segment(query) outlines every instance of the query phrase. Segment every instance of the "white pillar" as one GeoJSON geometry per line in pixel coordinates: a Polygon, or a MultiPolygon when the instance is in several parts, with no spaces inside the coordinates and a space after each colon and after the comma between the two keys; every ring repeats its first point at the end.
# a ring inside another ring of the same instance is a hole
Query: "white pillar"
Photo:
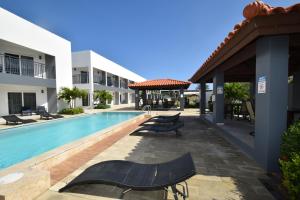
{"type": "Polygon", "coordinates": [[[90,103],[89,101],[90,105],[88,105],[92,108],[93,108],[94,102],[93,96],[94,94],[94,88],[93,73],[93,68],[91,65],[89,68],[89,89],[90,87],[89,92],[89,97],[90,103]]]}

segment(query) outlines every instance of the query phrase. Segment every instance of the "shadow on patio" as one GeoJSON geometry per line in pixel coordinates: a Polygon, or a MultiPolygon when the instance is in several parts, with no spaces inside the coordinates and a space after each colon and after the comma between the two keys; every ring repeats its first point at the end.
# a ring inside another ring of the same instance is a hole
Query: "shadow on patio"
{"type": "MultiPolygon", "coordinates": [[[[265,173],[255,162],[247,157],[220,136],[221,132],[203,122],[196,116],[182,116],[180,120],[184,120],[185,126],[182,130],[182,137],[175,137],[174,135],[158,136],[133,136],[129,135],[119,141],[114,145],[93,159],[88,165],[90,165],[104,160],[121,159],[144,163],[154,163],[167,161],[175,158],[187,152],[191,152],[196,166],[197,175],[188,180],[190,195],[189,199],[193,199],[197,200],[202,199],[273,199],[271,195],[260,182],[258,178],[266,178],[265,173]]],[[[101,197],[120,198],[122,190],[116,187],[101,185],[91,185],[87,186],[76,186],[69,192],[93,195],[92,199],[101,197]]],[[[144,192],[131,191],[124,196],[124,199],[136,199],[140,200],[145,199],[167,199],[173,199],[171,192],[166,195],[164,191],[144,192]]]]}

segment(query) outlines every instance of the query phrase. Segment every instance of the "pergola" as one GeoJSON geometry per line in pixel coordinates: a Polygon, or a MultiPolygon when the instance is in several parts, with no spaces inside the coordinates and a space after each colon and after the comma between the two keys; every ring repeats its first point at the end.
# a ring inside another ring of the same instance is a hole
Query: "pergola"
{"type": "Polygon", "coordinates": [[[130,84],[127,86],[131,89],[135,89],[135,109],[138,110],[139,108],[140,95],[140,91],[143,91],[142,99],[146,102],[146,91],[157,90],[157,91],[166,90],[179,90],[180,94],[180,110],[184,110],[184,89],[186,89],[190,86],[191,82],[186,81],[182,81],[171,79],[159,79],[155,80],[149,80],[147,81],[130,84]]]}
{"type": "Polygon", "coordinates": [[[234,30],[230,32],[226,38],[190,79],[193,83],[200,83],[201,89],[201,99],[200,101],[201,113],[205,113],[205,83],[213,83],[213,122],[221,126],[224,122],[224,82],[250,82],[252,85],[252,94],[255,98],[255,130],[254,147],[252,150],[253,156],[266,170],[271,171],[278,170],[278,160],[281,141],[281,136],[287,127],[287,112],[290,111],[300,110],[300,3],[286,8],[278,7],[272,7],[260,1],[256,1],[246,6],[243,12],[245,19],[242,23],[235,25],[234,30]],[[293,89],[292,106],[288,108],[288,77],[293,75],[293,89]]]}

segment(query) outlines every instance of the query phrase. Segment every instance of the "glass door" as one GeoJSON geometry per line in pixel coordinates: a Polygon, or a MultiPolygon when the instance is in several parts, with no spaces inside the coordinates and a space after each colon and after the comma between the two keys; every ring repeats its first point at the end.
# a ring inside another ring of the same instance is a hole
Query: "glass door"
{"type": "Polygon", "coordinates": [[[5,57],[5,72],[7,73],[20,75],[20,71],[19,64],[20,66],[19,60],[19,56],[17,55],[11,54],[7,54],[6,52],[5,57]]]}
{"type": "Polygon", "coordinates": [[[31,109],[33,111],[37,110],[36,109],[36,93],[23,93],[24,107],[31,109]]]}
{"type": "Polygon", "coordinates": [[[21,113],[22,105],[22,93],[8,93],[8,100],[9,114],[17,114],[21,113]]]}

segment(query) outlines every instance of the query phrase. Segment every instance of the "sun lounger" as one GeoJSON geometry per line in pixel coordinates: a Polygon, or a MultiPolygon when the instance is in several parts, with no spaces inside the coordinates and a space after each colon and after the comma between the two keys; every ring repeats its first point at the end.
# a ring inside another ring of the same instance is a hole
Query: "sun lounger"
{"type": "Polygon", "coordinates": [[[179,117],[181,113],[177,113],[177,114],[171,116],[165,115],[160,115],[150,118],[153,119],[161,119],[174,118],[179,117]]]}
{"type": "Polygon", "coordinates": [[[88,168],[64,187],[58,191],[63,193],[74,186],[90,184],[106,184],[120,187],[124,189],[123,195],[131,190],[147,191],[162,190],[167,190],[170,186],[171,188],[175,199],[177,200],[179,195],[185,199],[188,195],[188,187],[185,181],[196,174],[194,163],[190,153],[188,153],[176,159],[165,163],[153,164],[142,164],[129,161],[117,160],[106,161],[93,165],[88,168]],[[182,192],[175,187],[180,185],[182,188],[182,192]],[[180,184],[183,181],[185,185],[180,184]]]}
{"type": "Polygon", "coordinates": [[[59,115],[53,115],[49,113],[46,111],[42,112],[40,112],[40,117],[41,119],[45,119],[49,120],[50,119],[54,119],[63,118],[63,116],[59,115]]]}
{"type": "Polygon", "coordinates": [[[145,131],[156,132],[168,132],[175,131],[176,135],[179,136],[180,134],[178,130],[184,126],[184,123],[179,121],[173,124],[167,125],[156,125],[156,124],[144,126],[140,128],[139,128],[132,133],[133,135],[139,132],[145,131]]]}
{"type": "Polygon", "coordinates": [[[2,116],[2,118],[6,120],[6,125],[8,125],[10,123],[18,124],[19,123],[29,123],[36,122],[35,120],[29,119],[22,119],[18,117],[15,115],[9,115],[5,116],[2,116]]]}
{"type": "Polygon", "coordinates": [[[171,116],[160,116],[152,118],[146,122],[166,123],[175,123],[179,120],[180,114],[179,112],[178,114],[171,116]]]}

